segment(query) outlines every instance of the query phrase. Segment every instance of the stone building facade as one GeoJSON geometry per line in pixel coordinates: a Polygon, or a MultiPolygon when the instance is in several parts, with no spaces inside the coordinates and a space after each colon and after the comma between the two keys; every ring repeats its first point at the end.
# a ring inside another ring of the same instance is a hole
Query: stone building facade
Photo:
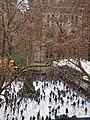
{"type": "MultiPolygon", "coordinates": [[[[32,53],[28,54],[28,64],[30,64],[33,66],[51,65],[50,64],[50,63],[53,59],[52,47],[55,42],[57,41],[59,35],[60,37],[62,33],[62,30],[68,34],[68,35],[72,33],[78,34],[82,36],[84,39],[85,40],[90,40],[89,33],[90,26],[86,25],[84,28],[82,25],[82,23],[85,17],[86,20],[87,12],[86,8],[88,9],[89,4],[90,6],[90,1],[88,0],[28,0],[30,7],[29,12],[30,18],[32,15],[32,21],[29,21],[31,25],[31,23],[35,26],[34,31],[32,35],[31,42],[30,44],[32,48],[32,53]],[[77,27],[81,25],[83,27],[77,27]],[[60,28],[58,26],[59,24],[60,28]],[[43,6],[43,10],[42,8],[43,6]],[[36,18],[36,22],[35,20],[36,18]],[[37,36],[38,34],[38,38],[37,36]],[[40,9],[37,9],[38,8],[40,9]]],[[[40,69],[44,70],[44,67],[40,68],[40,69]]],[[[75,40],[74,38],[73,40],[75,40]]],[[[90,18],[90,15],[89,16],[90,18]]]]}

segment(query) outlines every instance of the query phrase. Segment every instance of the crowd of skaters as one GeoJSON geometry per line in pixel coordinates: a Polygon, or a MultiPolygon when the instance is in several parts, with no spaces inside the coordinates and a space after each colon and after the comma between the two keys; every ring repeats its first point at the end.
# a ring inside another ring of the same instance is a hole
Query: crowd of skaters
{"type": "MultiPolygon", "coordinates": [[[[60,104],[56,107],[58,108],[52,108],[51,112],[48,113],[51,114],[51,113],[54,114],[55,118],[57,117],[57,111],[61,112],[60,111],[60,107],[62,107],[66,102],[67,105],[71,105],[73,108],[75,113],[75,108],[78,107],[79,108],[80,107],[84,108],[85,114],[87,114],[88,110],[87,106],[86,105],[86,100],[84,99],[80,100],[78,93],[74,93],[74,90],[73,92],[71,88],[70,90],[70,86],[66,85],[64,81],[63,86],[63,90],[60,90],[59,87],[61,86],[57,87],[57,85],[57,81],[56,81],[55,81],[51,84],[56,85],[56,86],[53,87],[53,91],[52,89],[49,95],[49,103],[51,103],[53,98],[54,102],[55,100],[55,104],[57,104],[58,100],[60,104]],[[55,94],[55,91],[57,91],[57,94],[55,94]],[[64,100],[64,97],[66,97],[66,100],[64,100]]],[[[45,101],[45,91],[43,89],[45,87],[47,86],[48,88],[48,82],[46,85],[45,83],[43,88],[43,85],[42,86],[43,95],[44,95],[43,97],[45,101]]],[[[65,110],[66,115],[68,115],[69,111],[68,107],[66,107],[65,110]]],[[[59,83],[59,86],[61,84],[61,80],[58,81],[59,83]]],[[[49,119],[52,119],[50,117],[49,115],[49,119]]],[[[37,80],[37,84],[38,86],[38,82],[37,80]]],[[[41,98],[42,100],[42,96],[41,94],[41,98]]],[[[40,104],[40,99],[39,102],[40,104]]]]}
{"type": "Polygon", "coordinates": [[[42,100],[45,101],[46,101],[47,97],[46,90],[47,89],[51,87],[53,89],[50,89],[48,96],[49,112],[46,116],[41,115],[41,111],[40,108],[37,112],[37,116],[33,115],[28,116],[29,120],[47,120],[51,120],[53,115],[53,118],[55,118],[59,116],[61,111],[60,111],[63,106],[67,106],[65,107],[64,108],[65,114],[68,115],[70,111],[69,111],[68,107],[70,104],[72,108],[73,106],[74,113],[77,106],[77,108],[81,107],[85,110],[84,111],[86,115],[88,111],[88,109],[86,105],[86,101],[84,99],[80,100],[78,93],[74,92],[64,81],[63,84],[61,84],[62,82],[61,80],[57,80],[55,81],[48,81],[43,82],[43,83],[40,88],[39,85],[39,81],[35,81],[36,87],[38,87],[37,91],[39,88],[40,90],[40,95],[36,97],[38,98],[36,99],[35,100],[35,95],[33,95],[30,97],[28,97],[24,98],[23,96],[19,96],[17,91],[16,90],[15,86],[13,86],[13,93],[12,91],[12,87],[9,87],[5,92],[5,102],[1,103],[4,105],[0,105],[1,106],[0,109],[4,108],[4,112],[3,119],[6,120],[26,120],[26,116],[24,114],[25,110],[27,113],[27,107],[30,102],[34,101],[38,104],[35,105],[39,106],[40,105],[42,100]],[[22,104],[23,106],[21,109],[22,104]],[[62,85],[62,87],[60,86],[62,85]],[[19,116],[21,117],[18,117],[19,116]]]}

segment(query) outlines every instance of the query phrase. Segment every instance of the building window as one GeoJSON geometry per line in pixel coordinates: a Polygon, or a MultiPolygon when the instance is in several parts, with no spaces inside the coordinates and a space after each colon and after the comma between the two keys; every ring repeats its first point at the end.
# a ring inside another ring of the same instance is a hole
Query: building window
{"type": "Polygon", "coordinates": [[[47,18],[48,23],[50,20],[50,15],[48,13],[47,18]]]}
{"type": "Polygon", "coordinates": [[[52,56],[52,49],[50,48],[46,48],[46,58],[51,58],[52,56]]]}

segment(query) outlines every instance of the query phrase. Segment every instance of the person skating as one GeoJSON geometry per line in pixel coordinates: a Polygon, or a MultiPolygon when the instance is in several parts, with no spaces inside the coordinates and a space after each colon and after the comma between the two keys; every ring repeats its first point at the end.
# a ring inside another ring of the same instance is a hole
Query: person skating
{"type": "Polygon", "coordinates": [[[61,101],[62,107],[64,103],[64,102],[63,98],[61,101]]]}
{"type": "Polygon", "coordinates": [[[49,97],[49,103],[51,103],[51,97],[49,97]]]}
{"type": "Polygon", "coordinates": [[[5,105],[5,114],[7,110],[7,105],[5,105]]]}
{"type": "Polygon", "coordinates": [[[51,120],[51,116],[49,116],[48,120],[51,120]]]}
{"type": "Polygon", "coordinates": [[[8,120],[9,114],[7,114],[7,119],[5,120],[8,120]]]}
{"type": "Polygon", "coordinates": [[[75,94],[73,93],[72,95],[74,100],[75,94]]]}
{"type": "Polygon", "coordinates": [[[57,107],[55,110],[55,119],[57,116],[57,107]]]}
{"type": "Polygon", "coordinates": [[[57,96],[55,96],[55,105],[57,102],[57,96]]]}
{"type": "Polygon", "coordinates": [[[25,105],[25,109],[24,110],[28,109],[27,108],[27,102],[25,105]]]}
{"type": "Polygon", "coordinates": [[[54,99],[55,93],[53,92],[52,94],[54,99]]]}
{"type": "Polygon", "coordinates": [[[15,113],[15,104],[13,107],[13,116],[15,113]]]}
{"type": "Polygon", "coordinates": [[[41,101],[42,99],[42,94],[41,96],[41,101]]]}
{"type": "Polygon", "coordinates": [[[35,118],[37,117],[33,116],[33,120],[37,119],[35,118]]]}
{"type": "Polygon", "coordinates": [[[38,100],[38,105],[40,105],[40,97],[38,100]]]}
{"type": "Polygon", "coordinates": [[[77,104],[79,108],[79,106],[80,100],[78,98],[77,104]]]}
{"type": "Polygon", "coordinates": [[[51,90],[50,95],[51,98],[53,92],[51,90]]]}
{"type": "Polygon", "coordinates": [[[58,113],[60,113],[60,105],[58,105],[57,110],[58,108],[58,113]]]}
{"type": "Polygon", "coordinates": [[[82,100],[81,105],[82,103],[82,107],[84,107],[84,100],[82,100]]]}
{"type": "Polygon", "coordinates": [[[42,116],[41,120],[44,120],[44,117],[42,116]]]}
{"type": "Polygon", "coordinates": [[[88,110],[86,106],[85,108],[85,113],[86,115],[88,110]]]}
{"type": "Polygon", "coordinates": [[[22,116],[22,120],[24,120],[24,118],[26,117],[22,116]]]}
{"type": "Polygon", "coordinates": [[[57,117],[57,112],[55,110],[55,120],[57,117]]]}
{"type": "Polygon", "coordinates": [[[67,116],[69,112],[67,107],[66,109],[65,112],[66,110],[66,114],[67,116]]]}
{"type": "Polygon", "coordinates": [[[67,104],[69,104],[69,96],[67,96],[67,104]]]}
{"type": "Polygon", "coordinates": [[[14,117],[11,119],[14,120],[14,117]]]}
{"type": "Polygon", "coordinates": [[[46,120],[48,120],[48,116],[46,116],[46,120]]]}
{"type": "Polygon", "coordinates": [[[77,101],[78,96],[76,93],[76,99],[77,101]]]}
{"type": "Polygon", "coordinates": [[[32,120],[32,117],[30,115],[30,120],[32,120]]]}
{"type": "Polygon", "coordinates": [[[6,101],[6,106],[8,103],[8,97],[6,95],[5,99],[6,101]]]}
{"type": "Polygon", "coordinates": [[[36,86],[38,86],[38,81],[36,81],[36,86]]]}
{"type": "Polygon", "coordinates": [[[56,88],[54,85],[54,92],[56,88]]]}
{"type": "Polygon", "coordinates": [[[40,120],[40,109],[37,114],[37,120],[40,120]]]}
{"type": "Polygon", "coordinates": [[[15,120],[19,120],[17,118],[17,116],[15,120]]]}
{"type": "Polygon", "coordinates": [[[52,115],[54,115],[54,112],[55,108],[52,108],[52,115]]]}
{"type": "Polygon", "coordinates": [[[75,110],[76,103],[74,101],[73,104],[72,104],[75,110]]]}
{"type": "Polygon", "coordinates": [[[46,84],[47,86],[48,88],[48,83],[46,84]]]}
{"type": "Polygon", "coordinates": [[[61,80],[59,80],[59,86],[61,84],[61,80]]]}
{"type": "Polygon", "coordinates": [[[71,95],[70,98],[71,103],[73,99],[71,95]]]}
{"type": "Polygon", "coordinates": [[[23,114],[23,108],[21,111],[21,117],[23,114]]]}
{"type": "Polygon", "coordinates": [[[2,105],[0,103],[0,109],[2,105]]]}

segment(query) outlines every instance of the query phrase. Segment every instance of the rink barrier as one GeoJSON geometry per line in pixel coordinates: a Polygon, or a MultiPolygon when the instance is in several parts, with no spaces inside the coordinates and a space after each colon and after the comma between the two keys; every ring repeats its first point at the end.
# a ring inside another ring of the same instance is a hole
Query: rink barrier
{"type": "Polygon", "coordinates": [[[85,117],[83,118],[79,118],[79,120],[90,120],[90,117],[85,117]]]}

